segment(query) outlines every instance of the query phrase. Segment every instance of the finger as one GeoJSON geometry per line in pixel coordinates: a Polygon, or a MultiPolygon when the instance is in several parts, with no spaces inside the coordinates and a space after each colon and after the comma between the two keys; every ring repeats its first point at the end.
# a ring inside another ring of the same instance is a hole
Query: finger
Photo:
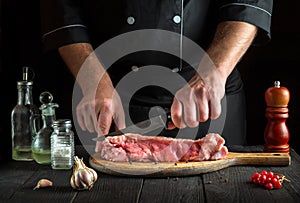
{"type": "Polygon", "coordinates": [[[95,113],[91,112],[83,112],[85,113],[84,118],[84,123],[86,127],[87,130],[91,133],[97,132],[96,131],[97,121],[95,113]]]}
{"type": "Polygon", "coordinates": [[[119,129],[124,129],[126,127],[125,116],[124,110],[123,107],[121,100],[119,96],[115,91],[114,93],[114,97],[116,101],[117,105],[115,105],[115,110],[114,121],[116,129],[121,130],[119,129]]]}
{"type": "Polygon", "coordinates": [[[76,108],[77,121],[80,127],[83,131],[84,131],[88,130],[85,128],[84,120],[84,117],[82,113],[81,114],[82,110],[82,108],[79,103],[76,108]]]}
{"type": "Polygon", "coordinates": [[[101,143],[100,142],[96,142],[95,151],[96,152],[100,152],[101,148],[101,143]]]}
{"type": "Polygon", "coordinates": [[[204,122],[208,120],[209,116],[209,103],[208,98],[206,94],[205,90],[203,90],[197,94],[195,100],[197,112],[198,121],[200,122],[204,122]]]}
{"type": "Polygon", "coordinates": [[[125,119],[125,115],[123,109],[118,109],[116,113],[115,114],[114,118],[114,122],[116,130],[124,129],[126,126],[125,119]]]}
{"type": "Polygon", "coordinates": [[[101,111],[98,117],[98,135],[101,135],[108,134],[109,130],[111,126],[112,120],[112,115],[110,106],[106,105],[103,105],[101,109],[101,111]]]}
{"type": "Polygon", "coordinates": [[[97,123],[97,118],[94,112],[95,112],[93,108],[94,106],[93,104],[89,102],[90,103],[84,102],[82,102],[78,104],[76,108],[77,120],[80,127],[83,131],[88,131],[92,133],[96,131],[97,123]]]}
{"type": "Polygon", "coordinates": [[[199,122],[198,123],[197,114],[197,107],[195,103],[194,99],[190,99],[186,101],[187,102],[183,104],[184,109],[183,110],[184,115],[183,113],[184,122],[187,126],[192,128],[197,127],[199,122]]]}
{"type": "Polygon", "coordinates": [[[173,122],[174,125],[178,128],[185,128],[186,126],[182,120],[182,116],[183,112],[182,104],[175,98],[177,97],[175,97],[172,104],[171,109],[171,118],[173,122]]]}
{"type": "Polygon", "coordinates": [[[222,107],[221,108],[221,103],[220,99],[212,98],[210,101],[210,118],[212,119],[216,119],[221,115],[221,111],[222,107]]]}
{"type": "Polygon", "coordinates": [[[82,111],[81,112],[83,117],[83,121],[86,129],[91,133],[96,132],[97,121],[97,117],[95,113],[95,106],[93,102],[88,102],[90,103],[86,103],[82,111]]]}

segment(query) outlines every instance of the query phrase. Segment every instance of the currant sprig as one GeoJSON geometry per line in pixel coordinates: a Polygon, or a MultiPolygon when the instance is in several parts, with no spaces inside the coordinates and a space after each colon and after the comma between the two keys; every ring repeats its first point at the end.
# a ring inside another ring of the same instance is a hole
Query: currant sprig
{"type": "Polygon", "coordinates": [[[282,187],[283,181],[291,182],[290,180],[286,178],[283,174],[275,173],[274,173],[271,171],[262,170],[259,174],[259,172],[255,172],[250,178],[250,182],[254,183],[255,184],[260,185],[264,187],[269,190],[275,189],[279,189],[282,187]]]}

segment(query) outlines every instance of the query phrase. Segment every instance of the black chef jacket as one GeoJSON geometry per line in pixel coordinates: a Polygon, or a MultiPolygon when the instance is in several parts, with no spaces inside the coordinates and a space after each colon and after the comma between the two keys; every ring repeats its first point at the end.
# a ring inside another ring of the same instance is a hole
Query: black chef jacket
{"type": "MultiPolygon", "coordinates": [[[[89,42],[95,48],[110,39],[121,34],[135,30],[150,29],[161,29],[179,33],[192,40],[205,50],[211,41],[217,24],[222,21],[243,21],[255,25],[259,28],[258,33],[253,43],[259,44],[270,39],[270,31],[272,7],[273,0],[127,0],[111,1],[89,0],[41,0],[41,8],[43,40],[45,46],[45,50],[55,49],[61,46],[73,43],[82,42],[89,42]]],[[[118,60],[108,70],[115,86],[124,75],[133,70],[132,67],[140,67],[150,64],[154,64],[167,67],[173,70],[181,66],[179,73],[188,81],[194,75],[194,69],[185,64],[179,59],[169,54],[152,51],[145,51],[132,54],[118,60]]],[[[155,86],[149,86],[142,89],[136,93],[132,99],[133,106],[139,106],[144,107],[156,105],[169,108],[173,99],[173,95],[166,90],[155,86]]],[[[228,106],[227,115],[231,112],[243,112],[244,105],[243,94],[243,84],[236,67],[228,78],[226,84],[226,96],[233,95],[234,99],[227,99],[228,106]]],[[[234,123],[234,126],[245,126],[244,122],[238,124],[237,120],[244,120],[244,114],[243,113],[238,116],[232,116],[233,120],[226,123],[234,123]]],[[[237,142],[232,142],[240,144],[244,142],[244,138],[240,139],[236,138],[237,142]]],[[[178,43],[173,43],[180,48],[180,42],[178,37],[178,43]]],[[[244,130],[240,130],[237,134],[243,134],[244,130]]],[[[137,120],[146,118],[145,117],[137,118],[137,120]]],[[[232,130],[236,127],[228,127],[232,130]]],[[[225,132],[227,128],[225,125],[225,132]]]]}

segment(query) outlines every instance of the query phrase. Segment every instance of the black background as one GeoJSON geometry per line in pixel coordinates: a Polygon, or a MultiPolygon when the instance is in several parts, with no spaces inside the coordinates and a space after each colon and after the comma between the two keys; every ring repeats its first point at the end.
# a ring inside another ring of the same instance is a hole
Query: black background
{"type": "MultiPolygon", "coordinates": [[[[72,118],[71,108],[72,104],[71,100],[73,84],[74,81],[67,68],[61,69],[62,64],[55,53],[47,56],[43,54],[41,40],[39,20],[39,1],[35,0],[28,1],[6,0],[0,0],[1,10],[1,37],[0,45],[1,49],[0,66],[0,154],[5,158],[10,158],[11,154],[11,142],[10,113],[17,101],[17,96],[16,81],[22,79],[22,66],[29,66],[33,68],[35,72],[33,95],[35,105],[40,106],[38,97],[41,92],[46,90],[51,92],[54,97],[54,101],[61,106],[57,109],[57,118],[72,118]]],[[[265,110],[266,106],[264,96],[266,89],[272,86],[275,80],[279,80],[282,86],[286,87],[290,90],[289,117],[286,122],[290,132],[290,146],[300,153],[300,109],[298,106],[300,99],[299,90],[300,90],[298,74],[300,67],[300,12],[296,9],[300,8],[300,0],[274,0],[272,23],[272,38],[270,42],[264,45],[257,47],[251,47],[241,61],[239,66],[245,85],[247,100],[247,129],[248,143],[251,145],[264,144],[264,140],[263,135],[267,120],[265,116],[265,110]]]]}

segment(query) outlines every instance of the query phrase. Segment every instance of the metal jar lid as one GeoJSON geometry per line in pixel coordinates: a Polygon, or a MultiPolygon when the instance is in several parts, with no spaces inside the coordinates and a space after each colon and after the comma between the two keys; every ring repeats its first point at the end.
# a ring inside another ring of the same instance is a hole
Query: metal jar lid
{"type": "Polygon", "coordinates": [[[58,127],[62,126],[71,127],[72,125],[71,120],[69,119],[57,119],[59,120],[55,120],[52,125],[54,127],[58,127]]]}

